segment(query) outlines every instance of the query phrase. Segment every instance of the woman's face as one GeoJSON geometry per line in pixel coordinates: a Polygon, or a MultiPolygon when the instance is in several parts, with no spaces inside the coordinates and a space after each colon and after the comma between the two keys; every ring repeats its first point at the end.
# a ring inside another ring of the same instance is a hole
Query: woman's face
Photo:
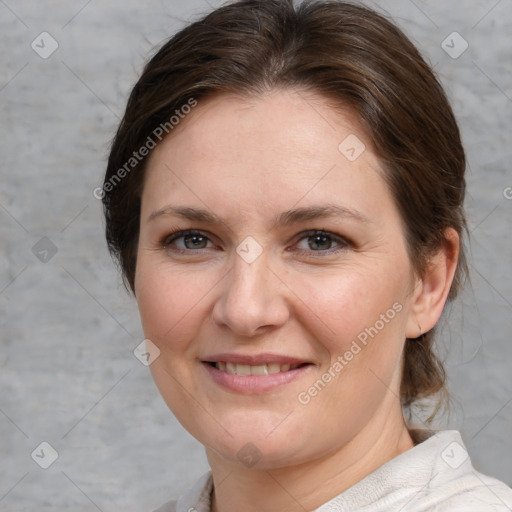
{"type": "Polygon", "coordinates": [[[379,162],[353,115],[334,112],[321,96],[282,89],[251,100],[222,95],[201,102],[150,155],[143,193],[135,289],[145,335],[161,352],[149,368],[164,399],[183,426],[215,455],[236,463],[269,468],[302,463],[347,445],[363,431],[384,428],[391,418],[402,417],[399,396],[402,351],[406,336],[416,336],[411,304],[414,281],[399,214],[379,169],[379,162]]]}

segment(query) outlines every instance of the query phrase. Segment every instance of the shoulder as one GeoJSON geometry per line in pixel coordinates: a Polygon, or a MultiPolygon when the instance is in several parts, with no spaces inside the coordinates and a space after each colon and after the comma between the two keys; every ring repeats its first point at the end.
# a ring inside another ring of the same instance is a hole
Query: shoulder
{"type": "Polygon", "coordinates": [[[483,474],[472,468],[467,473],[455,479],[446,481],[437,488],[435,494],[444,497],[436,506],[432,508],[432,512],[512,512],[512,489],[504,483],[492,477],[483,474]]]}
{"type": "Polygon", "coordinates": [[[474,473],[458,480],[438,487],[432,495],[431,499],[425,500],[425,507],[420,510],[427,512],[512,512],[512,489],[502,482],[473,470],[474,473]],[[432,500],[431,504],[427,503],[432,500]]]}
{"type": "Polygon", "coordinates": [[[362,512],[388,512],[393,509],[403,512],[512,512],[512,489],[503,482],[478,472],[473,466],[459,432],[452,430],[434,432],[430,431],[421,433],[421,438],[416,436],[417,444],[385,464],[356,484],[320,508],[317,512],[343,512],[355,510],[362,512]]]}
{"type": "Polygon", "coordinates": [[[438,434],[438,441],[431,440],[431,452],[434,456],[431,467],[431,472],[425,487],[422,491],[418,493],[418,498],[410,510],[416,512],[512,512],[512,489],[505,483],[493,477],[481,473],[474,468],[459,433],[455,431],[445,431],[438,434]]]}

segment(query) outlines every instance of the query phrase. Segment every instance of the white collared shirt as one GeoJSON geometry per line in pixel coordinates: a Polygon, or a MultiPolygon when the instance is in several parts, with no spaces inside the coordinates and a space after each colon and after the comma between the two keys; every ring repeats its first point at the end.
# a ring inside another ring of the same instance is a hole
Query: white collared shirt
{"type": "MultiPolygon", "coordinates": [[[[430,434],[427,439],[389,461],[354,485],[315,510],[316,512],[512,512],[512,489],[505,483],[476,471],[473,467],[464,444],[458,431],[448,430],[430,434]]],[[[152,512],[211,512],[211,495],[213,488],[212,472],[207,472],[196,482],[194,486],[177,500],[170,501],[152,512]]]]}

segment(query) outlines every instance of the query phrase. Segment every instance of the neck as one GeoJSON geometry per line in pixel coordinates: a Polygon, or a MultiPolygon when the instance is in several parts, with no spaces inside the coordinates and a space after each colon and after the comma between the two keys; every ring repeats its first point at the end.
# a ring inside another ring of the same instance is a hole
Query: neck
{"type": "Polygon", "coordinates": [[[212,471],[215,490],[212,503],[212,512],[233,512],[241,510],[248,512],[271,512],[277,510],[286,510],[290,512],[302,512],[316,509],[355,484],[393,458],[413,447],[414,443],[407,429],[400,409],[400,416],[394,421],[373,422],[360,431],[351,441],[332,453],[314,460],[291,467],[282,467],[264,470],[244,468],[226,461],[218,455],[208,451],[208,456],[212,471]]]}

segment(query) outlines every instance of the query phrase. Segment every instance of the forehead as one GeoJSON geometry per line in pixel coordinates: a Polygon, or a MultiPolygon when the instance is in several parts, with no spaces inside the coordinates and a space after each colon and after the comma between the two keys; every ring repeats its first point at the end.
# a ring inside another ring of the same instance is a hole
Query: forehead
{"type": "MultiPolygon", "coordinates": [[[[277,89],[256,95],[246,96],[222,93],[198,100],[198,106],[180,120],[169,136],[152,153],[151,160],[173,139],[187,142],[187,149],[199,154],[204,147],[210,154],[217,149],[217,156],[221,156],[224,150],[236,147],[249,156],[252,151],[262,148],[280,153],[291,149],[295,150],[298,158],[306,154],[319,158],[322,154],[313,146],[323,140],[324,149],[329,143],[332,150],[336,150],[341,138],[351,134],[359,138],[368,140],[355,112],[311,91],[290,89],[277,89]]],[[[269,154],[267,150],[260,158],[269,154]]]]}
{"type": "Polygon", "coordinates": [[[347,110],[334,109],[325,98],[305,91],[280,90],[249,98],[232,95],[218,95],[200,102],[180,123],[176,130],[154,149],[149,158],[142,203],[161,208],[168,201],[192,202],[203,207],[212,205],[221,210],[236,208],[239,214],[262,214],[268,209],[287,209],[298,203],[326,201],[352,208],[372,209],[372,203],[383,204],[390,199],[388,190],[380,175],[379,162],[355,114],[347,110]]]}

